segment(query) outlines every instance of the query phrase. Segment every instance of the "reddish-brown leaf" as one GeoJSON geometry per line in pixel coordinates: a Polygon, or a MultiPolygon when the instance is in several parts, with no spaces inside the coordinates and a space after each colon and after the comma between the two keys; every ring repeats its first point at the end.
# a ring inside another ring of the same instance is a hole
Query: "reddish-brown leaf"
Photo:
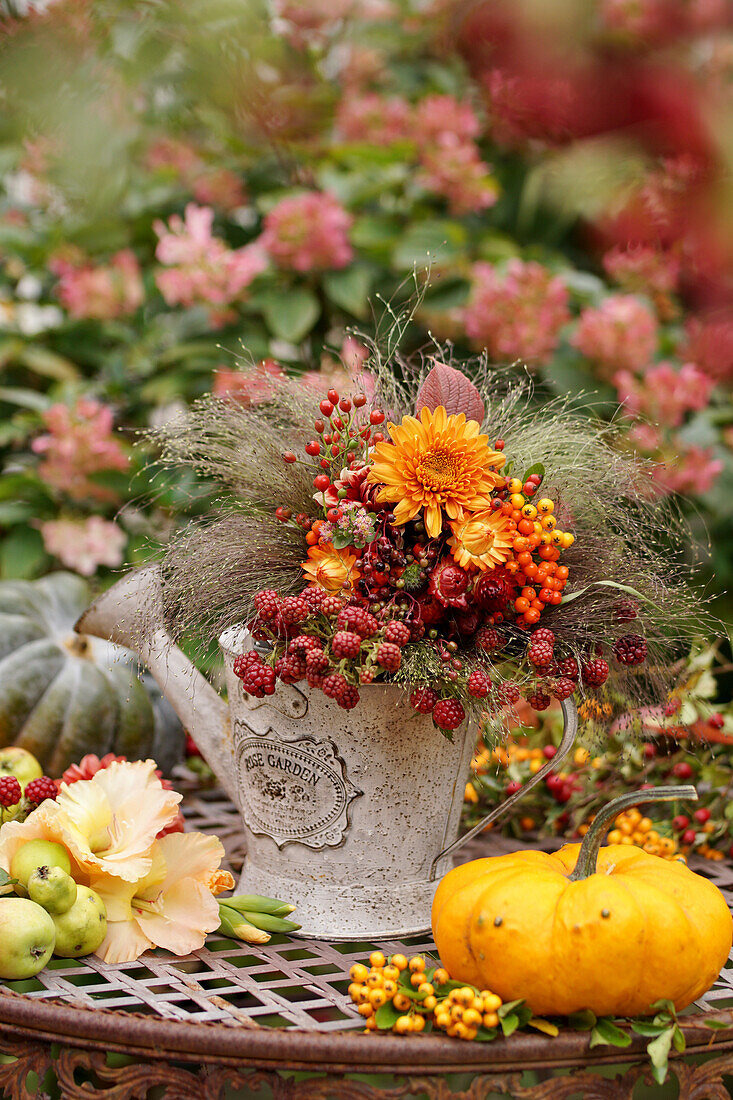
{"type": "Polygon", "coordinates": [[[461,371],[442,363],[436,363],[427,376],[417,396],[416,410],[417,416],[425,406],[431,411],[442,405],[448,414],[464,413],[467,420],[474,420],[480,424],[483,420],[485,412],[484,404],[476,387],[461,371]]]}

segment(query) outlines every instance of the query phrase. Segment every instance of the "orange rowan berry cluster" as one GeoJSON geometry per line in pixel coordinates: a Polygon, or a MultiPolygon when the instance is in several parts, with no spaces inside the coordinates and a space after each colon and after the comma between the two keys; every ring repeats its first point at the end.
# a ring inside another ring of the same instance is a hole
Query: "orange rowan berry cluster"
{"type": "MultiPolygon", "coordinates": [[[[651,819],[642,815],[641,811],[635,808],[620,813],[615,819],[612,828],[607,837],[607,844],[633,845],[641,848],[647,853],[657,855],[667,859],[679,859],[677,844],[672,837],[661,835],[655,828],[651,819]]],[[[587,825],[579,831],[587,831],[587,825]]]]}
{"type": "Polygon", "coordinates": [[[480,1028],[496,1028],[499,1024],[498,1011],[502,1004],[501,998],[488,990],[481,991],[469,986],[457,987],[444,967],[429,968],[425,958],[418,955],[409,959],[400,953],[387,958],[380,950],[369,955],[369,966],[359,963],[351,966],[348,993],[365,1022],[368,1032],[387,1026],[400,1035],[422,1032],[430,1025],[446,1031],[448,1035],[466,1039],[475,1039],[480,1028]],[[378,1011],[388,1003],[398,1013],[391,1012],[388,1023],[379,1023],[378,1011]]]}
{"type": "Polygon", "coordinates": [[[435,1009],[434,1016],[435,1026],[450,1036],[468,1040],[476,1039],[480,1026],[490,1030],[499,1026],[498,1010],[502,1004],[501,997],[489,990],[478,990],[470,986],[465,986],[451,990],[435,1009]]]}
{"type": "Polygon", "coordinates": [[[506,563],[507,572],[519,579],[523,585],[520,595],[513,600],[519,626],[530,626],[536,624],[546,606],[559,605],[562,600],[562,592],[568,582],[569,572],[568,567],[557,565],[562,550],[571,547],[575,541],[573,533],[559,530],[554,512],[555,503],[550,497],[543,497],[534,504],[531,499],[539,487],[540,479],[532,474],[524,485],[518,478],[507,479],[506,489],[509,495],[496,509],[514,526],[516,532],[512,541],[514,559],[506,563]]]}

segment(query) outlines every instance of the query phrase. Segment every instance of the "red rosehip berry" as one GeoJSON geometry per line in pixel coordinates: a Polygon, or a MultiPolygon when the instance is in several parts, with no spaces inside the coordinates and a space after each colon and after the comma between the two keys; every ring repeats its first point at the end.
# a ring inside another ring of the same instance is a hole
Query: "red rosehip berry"
{"type": "Polygon", "coordinates": [[[549,744],[544,746],[542,751],[544,756],[547,760],[554,758],[557,752],[556,746],[549,744]]]}
{"type": "Polygon", "coordinates": [[[681,840],[684,845],[690,845],[694,843],[696,839],[696,833],[694,829],[688,829],[681,835],[681,840]]]}
{"type": "Polygon", "coordinates": [[[717,712],[711,715],[708,720],[708,724],[713,728],[719,730],[723,728],[725,721],[724,717],[721,713],[717,712]]]}
{"type": "Polygon", "coordinates": [[[331,483],[329,475],[324,474],[318,474],[313,481],[313,486],[319,491],[325,492],[329,487],[331,483]]]}
{"type": "Polygon", "coordinates": [[[330,418],[334,410],[334,406],[330,401],[326,400],[322,400],[319,405],[319,408],[324,417],[330,418]]]}
{"type": "Polygon", "coordinates": [[[375,432],[372,437],[372,442],[375,444],[380,443],[385,441],[385,435],[381,432],[375,432]]]}
{"type": "Polygon", "coordinates": [[[366,404],[367,400],[365,393],[360,392],[352,396],[353,403],[356,408],[362,408],[366,404]]]}
{"type": "Polygon", "coordinates": [[[310,456],[318,456],[321,452],[321,444],[317,441],[313,440],[308,442],[305,447],[305,452],[310,456]]]}
{"type": "Polygon", "coordinates": [[[685,780],[691,778],[693,774],[693,770],[690,764],[685,761],[681,761],[673,765],[672,772],[675,777],[685,780]]]}
{"type": "Polygon", "coordinates": [[[383,423],[385,419],[385,413],[381,410],[375,409],[371,411],[369,418],[370,424],[374,425],[378,425],[383,423]]]}
{"type": "Polygon", "coordinates": [[[682,831],[688,828],[690,824],[690,818],[686,815],[677,815],[672,821],[672,826],[675,831],[682,831]]]}
{"type": "Polygon", "coordinates": [[[333,387],[327,391],[327,398],[334,406],[338,403],[339,399],[339,394],[333,387]]]}
{"type": "Polygon", "coordinates": [[[297,457],[293,451],[287,451],[282,453],[282,457],[285,462],[291,464],[297,462],[297,457]]]}
{"type": "Polygon", "coordinates": [[[511,796],[517,793],[521,790],[523,785],[520,781],[512,780],[506,784],[505,789],[505,793],[507,796],[511,796]]]}
{"type": "Polygon", "coordinates": [[[709,821],[712,815],[710,810],[706,807],[702,807],[694,811],[693,816],[696,821],[701,824],[704,824],[709,821]]]}
{"type": "Polygon", "coordinates": [[[345,413],[349,413],[352,407],[352,401],[348,398],[344,397],[339,401],[338,406],[341,411],[345,413]]]}

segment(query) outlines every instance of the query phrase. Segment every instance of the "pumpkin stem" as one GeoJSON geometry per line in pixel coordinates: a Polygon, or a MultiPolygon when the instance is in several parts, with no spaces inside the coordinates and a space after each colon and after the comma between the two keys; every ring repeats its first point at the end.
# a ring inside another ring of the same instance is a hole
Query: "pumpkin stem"
{"type": "Polygon", "coordinates": [[[569,877],[570,881],[578,881],[589,877],[596,872],[596,867],[599,850],[607,828],[611,821],[621,812],[640,803],[656,801],[670,801],[681,799],[695,801],[699,798],[696,789],[691,785],[665,786],[625,793],[600,809],[582,841],[575,869],[569,877]]]}

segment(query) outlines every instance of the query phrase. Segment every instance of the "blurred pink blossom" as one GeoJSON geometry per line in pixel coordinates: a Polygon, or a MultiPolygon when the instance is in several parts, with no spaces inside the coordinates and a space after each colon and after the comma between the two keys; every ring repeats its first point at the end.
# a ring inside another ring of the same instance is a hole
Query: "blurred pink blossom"
{"type": "Polygon", "coordinates": [[[281,365],[273,359],[264,359],[249,369],[234,370],[221,367],[215,370],[212,391],[215,396],[232,398],[245,406],[258,405],[272,397],[276,383],[287,378],[281,365]]]}
{"type": "Polygon", "coordinates": [[[60,302],[72,317],[108,320],[132,313],[142,304],[144,296],[143,285],[138,263],[133,251],[125,249],[115,254],[107,264],[95,265],[80,254],[73,252],[51,258],[48,267],[59,278],[56,294],[60,302]]]}
{"type": "Polygon", "coordinates": [[[373,92],[343,97],[338,108],[336,119],[337,130],[341,137],[348,141],[357,141],[384,146],[406,139],[411,136],[412,109],[406,100],[397,96],[388,97],[373,92]]]}
{"type": "Polygon", "coordinates": [[[712,450],[693,445],[686,445],[677,440],[675,456],[655,467],[654,472],[655,479],[663,490],[670,493],[678,493],[686,495],[700,495],[709,491],[713,486],[724,465],[722,461],[713,457],[712,450]]]}
{"type": "Polygon", "coordinates": [[[56,557],[66,566],[85,576],[92,576],[101,564],[113,568],[122,564],[124,548],[128,537],[116,523],[105,520],[98,516],[92,516],[84,520],[58,520],[44,522],[40,527],[44,545],[48,553],[56,557]]]}
{"type": "Polygon", "coordinates": [[[183,180],[187,180],[200,169],[202,162],[201,158],[193,145],[186,141],[167,135],[163,135],[155,140],[148,148],[145,154],[145,166],[152,171],[161,171],[173,173],[183,180]]]}
{"type": "Polygon", "coordinates": [[[467,102],[458,100],[450,95],[431,95],[424,98],[416,105],[414,115],[415,138],[421,146],[432,145],[447,134],[462,143],[470,142],[478,136],[481,130],[481,124],[471,105],[467,102]]]}
{"type": "Polygon", "coordinates": [[[706,373],[717,380],[729,382],[733,381],[733,313],[723,312],[690,319],[686,325],[686,339],[681,353],[698,363],[706,373]]]}
{"type": "Polygon", "coordinates": [[[348,239],[348,232],[354,220],[332,194],[312,191],[283,199],[266,215],[263,231],[257,242],[275,261],[280,267],[302,272],[343,268],[353,259],[353,250],[348,239]]]}
{"type": "Polygon", "coordinates": [[[443,134],[432,147],[424,149],[421,155],[422,168],[417,177],[419,183],[427,190],[447,198],[452,213],[458,216],[488,208],[494,205],[498,197],[498,186],[490,174],[488,167],[481,157],[475,145],[471,142],[460,141],[449,134],[443,134]]]}
{"type": "Polygon", "coordinates": [[[347,335],[344,339],[340,351],[340,355],[343,363],[347,370],[357,375],[364,363],[369,359],[371,353],[367,347],[359,340],[355,336],[347,335]]]}
{"type": "Polygon", "coordinates": [[[672,297],[678,289],[680,273],[680,261],[676,255],[645,245],[614,247],[603,255],[603,265],[609,276],[626,292],[646,294],[653,300],[656,309],[662,320],[669,320],[676,314],[676,308],[672,297]]]}
{"type": "Polygon", "coordinates": [[[118,440],[112,435],[113,421],[112,410],[89,398],[80,398],[73,409],[61,403],[52,406],[41,415],[48,432],[35,438],[30,445],[33,452],[45,456],[38,468],[39,475],[54,488],[77,500],[93,499],[100,501],[115,501],[118,495],[109,488],[95,484],[87,475],[106,470],[128,470],[128,459],[118,440]]]}
{"type": "Polygon", "coordinates": [[[560,329],[569,321],[568,292],[563,280],[535,261],[525,262],[513,257],[507,264],[505,275],[500,275],[492,264],[476,263],[472,270],[472,285],[469,301],[463,313],[466,332],[477,346],[485,346],[494,361],[519,359],[536,364],[544,363],[550,358],[558,342],[560,329]]]}
{"type": "Polygon", "coordinates": [[[225,168],[212,168],[206,169],[196,176],[192,182],[192,189],[194,197],[199,204],[215,206],[227,212],[247,204],[247,194],[239,177],[233,172],[225,168]]]}
{"type": "Polygon", "coordinates": [[[620,401],[626,413],[635,417],[644,416],[659,424],[671,427],[681,426],[687,412],[698,411],[707,406],[715,382],[692,363],[686,363],[678,370],[670,362],[660,362],[647,370],[641,379],[626,371],[618,372],[614,379],[620,401]]]}
{"type": "Polygon", "coordinates": [[[650,361],[656,349],[658,330],[656,318],[648,307],[631,295],[609,295],[598,308],[588,307],[581,312],[578,325],[569,342],[587,358],[596,362],[603,370],[604,376],[611,377],[619,370],[633,371],[643,369],[650,361]]]}
{"type": "Polygon", "coordinates": [[[184,220],[173,214],[167,225],[158,219],[153,226],[159,239],[155,256],[167,269],[156,272],[156,282],[168,305],[182,305],[189,307],[200,302],[221,307],[241,299],[242,292],[267,265],[266,257],[257,243],[232,250],[220,239],[213,236],[212,231],[214,212],[210,207],[200,207],[190,202],[185,209],[184,220]]]}

